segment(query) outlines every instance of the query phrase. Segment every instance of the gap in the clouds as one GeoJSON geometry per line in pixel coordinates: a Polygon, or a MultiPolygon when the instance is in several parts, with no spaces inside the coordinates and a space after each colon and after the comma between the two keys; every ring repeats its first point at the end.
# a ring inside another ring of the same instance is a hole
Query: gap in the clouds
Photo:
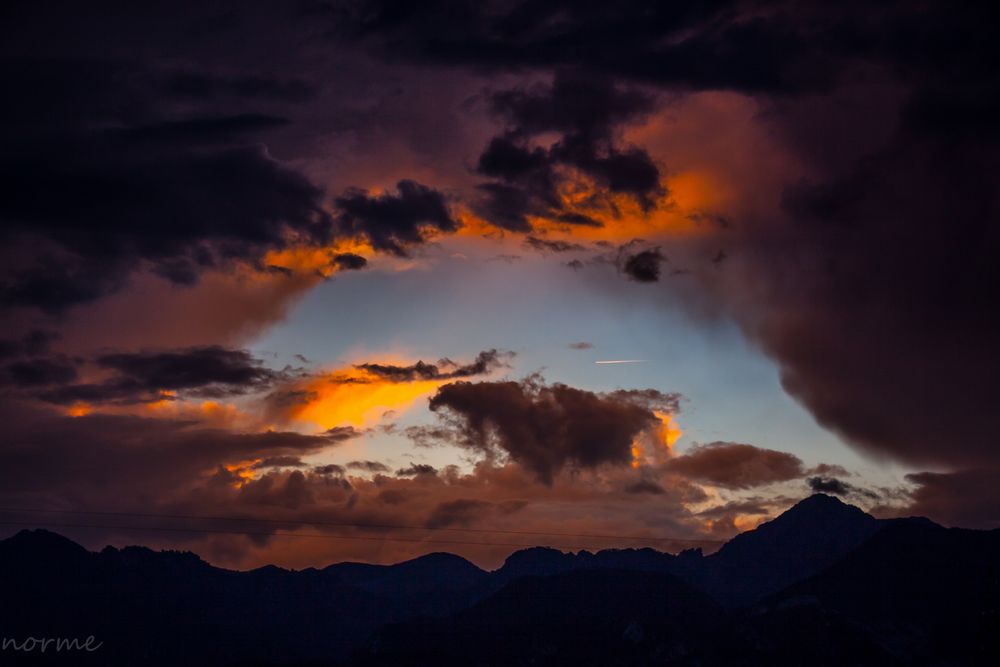
{"type": "MultiPolygon", "coordinates": [[[[294,355],[302,355],[317,369],[382,359],[434,362],[443,357],[467,361],[483,349],[498,348],[516,352],[510,367],[494,376],[516,378],[541,371],[548,380],[595,391],[646,387],[682,393],[687,399],[677,420],[685,434],[677,446],[682,450],[696,442],[735,441],[793,453],[809,463],[824,462],[880,471],[823,428],[781,388],[776,365],[746,339],[733,323],[723,319],[707,322],[691,317],[663,284],[640,285],[623,281],[610,266],[587,266],[583,271],[570,270],[560,258],[521,252],[518,261],[488,261],[497,248],[437,246],[424,261],[405,271],[368,270],[341,275],[316,287],[293,308],[285,321],[266,332],[251,349],[278,364],[302,364],[294,355]],[[593,361],[604,358],[636,358],[645,363],[599,366],[593,361]],[[570,342],[587,341],[593,348],[571,349],[570,342]]],[[[351,455],[391,460],[394,465],[418,461],[441,467],[450,464],[468,465],[453,447],[415,448],[406,438],[381,432],[377,427],[396,419],[400,428],[434,421],[423,397],[390,418],[370,425],[374,431],[353,445],[351,455]]]]}

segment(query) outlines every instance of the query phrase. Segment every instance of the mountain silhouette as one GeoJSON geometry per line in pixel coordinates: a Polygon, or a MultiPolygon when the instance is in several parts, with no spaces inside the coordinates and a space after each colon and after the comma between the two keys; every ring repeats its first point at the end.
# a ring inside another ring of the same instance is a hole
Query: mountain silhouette
{"type": "Polygon", "coordinates": [[[498,570],[487,572],[455,554],[435,553],[393,565],[342,563],[297,571],[267,566],[243,573],[214,567],[192,553],[131,547],[90,552],[74,542],[47,530],[26,530],[0,542],[0,629],[5,637],[48,636],[95,637],[104,643],[98,653],[73,657],[92,664],[355,664],[360,665],[545,664],[986,664],[998,657],[1000,584],[1000,532],[945,529],[924,519],[879,520],[830,496],[816,495],[802,501],[780,516],[734,538],[711,556],[692,549],[676,555],[645,548],[566,553],[544,547],[514,552],[498,570]]]}
{"type": "Polygon", "coordinates": [[[880,530],[882,523],[858,508],[825,494],[816,494],[800,502],[773,520],[764,523],[752,530],[739,534],[706,559],[704,565],[690,574],[694,582],[722,602],[730,606],[747,604],[805,578],[829,566],[880,530]]]}

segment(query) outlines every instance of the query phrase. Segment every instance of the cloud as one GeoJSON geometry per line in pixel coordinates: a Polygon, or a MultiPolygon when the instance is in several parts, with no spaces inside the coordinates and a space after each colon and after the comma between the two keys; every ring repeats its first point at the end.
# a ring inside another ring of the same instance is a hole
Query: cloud
{"type": "Polygon", "coordinates": [[[339,253],[333,257],[333,263],[341,270],[359,270],[365,268],[369,262],[365,257],[352,253],[339,253]]]}
{"type": "MultiPolygon", "coordinates": [[[[478,213],[498,227],[527,233],[534,228],[530,218],[542,218],[567,225],[601,226],[596,214],[617,213],[611,198],[618,195],[630,198],[644,211],[648,211],[665,192],[660,182],[660,170],[646,151],[638,147],[621,145],[616,139],[616,128],[653,110],[653,97],[643,91],[618,86],[599,78],[578,76],[559,71],[550,85],[514,88],[493,93],[490,98],[493,111],[507,123],[504,133],[493,138],[479,157],[477,172],[494,180],[478,185],[482,197],[473,205],[478,213]],[[588,199],[571,206],[560,192],[562,186],[573,181],[579,174],[593,182],[595,190],[588,199]],[[560,139],[546,147],[533,143],[536,138],[547,133],[557,133],[560,139]]],[[[537,250],[557,252],[583,249],[575,244],[528,237],[526,244],[537,250]]]]}
{"type": "Polygon", "coordinates": [[[457,439],[456,434],[453,429],[443,426],[418,425],[406,427],[403,431],[404,436],[411,440],[415,446],[428,448],[444,444],[454,444],[457,439]]]}
{"type": "Polygon", "coordinates": [[[871,501],[879,499],[880,495],[875,491],[857,486],[833,477],[813,476],[806,479],[808,487],[814,492],[819,493],[824,493],[846,497],[851,497],[860,498],[871,501]]]}
{"type": "Polygon", "coordinates": [[[14,361],[0,368],[0,384],[22,388],[42,387],[52,385],[69,383],[77,379],[78,373],[74,363],[60,359],[33,358],[14,361]]]}
{"type": "Polygon", "coordinates": [[[273,456],[262,459],[253,463],[251,467],[254,469],[279,468],[288,467],[303,467],[306,465],[299,457],[295,456],[283,455],[285,456],[273,456]]]}
{"type": "Polygon", "coordinates": [[[548,252],[559,253],[586,250],[585,246],[580,244],[563,240],[554,240],[541,238],[529,235],[525,237],[523,242],[525,246],[540,252],[548,252]]]}
{"type": "Polygon", "coordinates": [[[342,442],[360,437],[365,434],[352,426],[346,425],[348,426],[337,426],[327,429],[323,434],[332,441],[338,442],[342,442]]]}
{"type": "Polygon", "coordinates": [[[263,409],[268,418],[279,423],[311,422],[323,428],[343,427],[359,429],[377,424],[386,412],[407,409],[421,397],[426,396],[451,379],[486,375],[504,366],[513,353],[485,349],[472,361],[463,365],[444,357],[434,364],[420,361],[414,363],[362,362],[343,368],[303,374],[289,374],[288,381],[277,384],[272,392],[265,397],[263,409]]]}
{"type": "Polygon", "coordinates": [[[657,247],[625,256],[620,270],[632,281],[644,283],[658,282],[661,272],[661,265],[665,258],[657,247]]]}
{"type": "Polygon", "coordinates": [[[411,464],[410,466],[397,470],[395,475],[398,477],[418,476],[425,475],[437,475],[437,469],[431,465],[425,464],[411,464]]]}
{"type": "Polygon", "coordinates": [[[591,468],[604,464],[625,465],[632,461],[632,442],[640,433],[661,423],[649,405],[655,397],[661,401],[668,395],[621,392],[600,394],[559,384],[546,385],[537,377],[518,382],[458,382],[442,386],[430,400],[430,409],[443,415],[459,435],[458,444],[483,454],[489,459],[505,456],[534,472],[543,483],[550,484],[558,472],[569,465],[591,468]]]}
{"type": "Polygon", "coordinates": [[[725,442],[714,442],[694,446],[685,454],[669,460],[665,465],[668,470],[695,480],[730,489],[746,489],[799,478],[805,474],[802,461],[794,454],[759,448],[748,444],[725,442]]]}
{"type": "Polygon", "coordinates": [[[424,244],[432,233],[451,233],[457,231],[460,225],[450,212],[444,195],[435,189],[410,180],[398,181],[396,193],[387,192],[376,194],[357,189],[348,191],[336,198],[337,220],[340,233],[365,238],[375,249],[401,256],[408,255],[408,246],[424,244]]]}
{"type": "Polygon", "coordinates": [[[906,480],[915,487],[910,493],[909,502],[904,509],[894,508],[893,513],[929,517],[946,525],[955,525],[971,528],[994,529],[1000,526],[1000,494],[996,486],[997,469],[984,468],[973,470],[964,470],[952,472],[921,472],[907,475],[906,480]]]}
{"type": "Polygon", "coordinates": [[[356,368],[361,369],[380,379],[395,382],[411,382],[417,380],[441,380],[470,377],[487,374],[505,365],[505,360],[514,354],[491,349],[480,352],[471,364],[459,365],[447,358],[440,360],[436,365],[419,361],[409,366],[402,366],[372,363],[355,364],[356,368]]]}
{"type": "Polygon", "coordinates": [[[110,373],[110,377],[100,381],[74,384],[77,374],[75,366],[64,366],[61,376],[51,374],[45,390],[36,394],[40,399],[57,404],[68,404],[76,402],[99,403],[135,403],[156,401],[177,397],[220,398],[264,391],[278,383],[287,381],[296,374],[290,368],[278,371],[266,367],[247,351],[216,346],[206,346],[167,350],[103,353],[91,361],[102,372],[110,373]]]}
{"type": "Polygon", "coordinates": [[[298,172],[274,160],[260,144],[263,137],[286,121],[263,113],[213,114],[195,109],[184,112],[169,90],[156,87],[158,73],[134,69],[139,66],[121,61],[57,59],[6,61],[0,72],[0,82],[13,101],[0,115],[0,140],[6,148],[0,166],[5,191],[0,210],[5,248],[0,276],[0,304],[9,307],[32,307],[55,313],[120,289],[134,272],[148,265],[170,282],[192,285],[205,270],[234,262],[259,263],[268,251],[295,243],[318,244],[329,238],[332,222],[321,206],[323,191],[298,172]]]}
{"type": "Polygon", "coordinates": [[[585,341],[581,341],[568,344],[567,347],[574,350],[584,350],[593,349],[595,346],[591,343],[585,341]]]}
{"type": "Polygon", "coordinates": [[[389,472],[390,468],[386,465],[380,462],[374,461],[351,461],[346,464],[347,469],[379,473],[389,472]]]}

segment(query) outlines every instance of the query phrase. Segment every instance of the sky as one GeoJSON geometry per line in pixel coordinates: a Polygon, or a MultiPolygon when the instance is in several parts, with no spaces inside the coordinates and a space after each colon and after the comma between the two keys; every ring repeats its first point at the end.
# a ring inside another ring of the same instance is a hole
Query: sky
{"type": "Polygon", "coordinates": [[[710,550],[815,492],[834,494],[879,516],[923,515],[950,526],[1000,527],[996,409],[998,99],[990,9],[941,3],[627,2],[392,3],[393,2],[9,3],[2,11],[0,141],[0,417],[0,531],[45,524],[95,549],[109,543],[192,550],[216,565],[244,569],[271,563],[299,569],[344,560],[391,562],[446,549],[493,568],[517,547],[544,544],[568,550],[650,546],[710,550]]]}

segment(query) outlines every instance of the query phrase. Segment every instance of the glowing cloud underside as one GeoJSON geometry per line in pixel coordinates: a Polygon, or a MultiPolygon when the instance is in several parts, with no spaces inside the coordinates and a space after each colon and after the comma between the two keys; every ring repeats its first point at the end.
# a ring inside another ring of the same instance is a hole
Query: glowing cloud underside
{"type": "Polygon", "coordinates": [[[364,370],[351,368],[347,370],[332,372],[310,380],[300,388],[308,397],[307,401],[292,408],[290,416],[296,420],[312,423],[324,429],[345,425],[363,428],[378,422],[386,411],[400,412],[408,409],[419,399],[430,395],[450,380],[421,380],[409,382],[390,382],[364,370]]]}

